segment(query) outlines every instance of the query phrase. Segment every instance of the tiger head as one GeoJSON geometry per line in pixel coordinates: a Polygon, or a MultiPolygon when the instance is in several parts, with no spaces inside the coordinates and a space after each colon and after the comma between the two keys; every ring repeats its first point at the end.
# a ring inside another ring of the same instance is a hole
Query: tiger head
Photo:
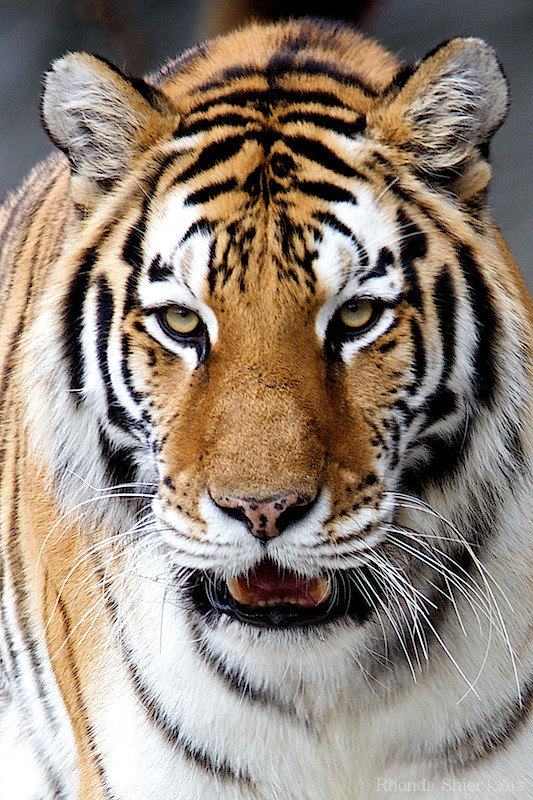
{"type": "MultiPolygon", "coordinates": [[[[477,39],[458,39],[443,45],[415,67],[402,70],[382,48],[351,31],[323,23],[303,21],[245,30],[193,50],[146,81],[131,80],[95,56],[74,53],[56,62],[46,81],[42,113],[50,136],[69,158],[74,219],[64,253],[44,292],[42,321],[54,342],[49,361],[32,360],[33,375],[45,374],[55,406],[38,424],[42,450],[52,453],[63,505],[79,501],[88,485],[127,496],[116,500],[121,531],[163,553],[161,572],[197,620],[250,632],[300,630],[304,636],[340,627],[360,628],[389,597],[388,580],[419,593],[435,581],[432,567],[409,537],[414,514],[424,515],[428,501],[476,538],[475,520],[485,519],[468,482],[493,484],[484,448],[509,472],[521,438],[512,423],[525,401],[520,379],[506,389],[520,357],[507,342],[522,331],[511,307],[523,288],[486,211],[489,141],[507,113],[507,85],[492,49],[477,39]],[[137,484],[148,499],[142,523],[124,511],[137,484]]],[[[429,535],[440,521],[427,513],[422,528],[429,535]]],[[[465,556],[461,540],[448,545],[465,556]]]]}

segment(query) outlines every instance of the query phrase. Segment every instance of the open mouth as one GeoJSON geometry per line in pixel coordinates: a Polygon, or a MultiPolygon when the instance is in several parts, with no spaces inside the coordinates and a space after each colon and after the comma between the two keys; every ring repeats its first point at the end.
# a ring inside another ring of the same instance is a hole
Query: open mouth
{"type": "Polygon", "coordinates": [[[265,559],[250,573],[225,581],[206,579],[195,582],[192,589],[194,604],[202,611],[224,614],[243,622],[262,627],[276,628],[315,625],[329,621],[343,615],[349,615],[361,621],[372,611],[369,602],[351,586],[344,575],[342,581],[339,576],[312,578],[302,577],[289,570],[281,570],[271,562],[265,559]]]}

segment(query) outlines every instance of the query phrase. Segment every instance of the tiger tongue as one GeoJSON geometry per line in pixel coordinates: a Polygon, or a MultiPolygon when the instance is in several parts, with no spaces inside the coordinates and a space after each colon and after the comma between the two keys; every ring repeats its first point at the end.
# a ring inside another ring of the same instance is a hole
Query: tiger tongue
{"type": "Polygon", "coordinates": [[[328,579],[305,579],[298,576],[294,573],[285,571],[281,573],[275,565],[268,562],[263,562],[249,575],[229,580],[228,585],[229,592],[238,603],[252,607],[290,603],[306,608],[313,607],[325,601],[331,593],[331,585],[328,579]]]}

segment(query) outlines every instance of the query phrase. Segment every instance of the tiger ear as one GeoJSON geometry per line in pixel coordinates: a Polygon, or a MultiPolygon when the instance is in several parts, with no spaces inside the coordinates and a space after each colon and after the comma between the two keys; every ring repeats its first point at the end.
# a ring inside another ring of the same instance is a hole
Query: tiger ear
{"type": "Polygon", "coordinates": [[[105,190],[129,170],[134,160],[155,141],[162,132],[165,115],[170,112],[169,103],[163,94],[143,81],[128,78],[106,61],[86,53],[72,53],[55,61],[46,76],[42,100],[42,116],[44,125],[53,142],[67,154],[72,168],[72,192],[76,202],[89,206],[98,194],[105,190]]]}
{"type": "Polygon", "coordinates": [[[444,44],[427,56],[405,82],[385,113],[389,130],[391,125],[404,144],[414,150],[419,167],[429,180],[443,180],[461,194],[471,196],[485,188],[490,178],[490,167],[486,159],[489,141],[505,119],[509,103],[508,85],[494,50],[482,40],[474,38],[459,38],[444,44]]]}

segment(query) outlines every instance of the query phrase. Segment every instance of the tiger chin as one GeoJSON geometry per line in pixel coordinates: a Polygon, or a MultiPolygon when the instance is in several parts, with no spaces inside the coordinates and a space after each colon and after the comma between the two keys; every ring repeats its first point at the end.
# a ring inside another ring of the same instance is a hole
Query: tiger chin
{"type": "Polygon", "coordinates": [[[506,116],[509,90],[495,53],[479,39],[450,40],[409,68],[350,28],[314,19],[251,27],[199,46],[144,80],[132,79],[95,56],[76,52],[56,61],[46,77],[42,105],[43,122],[58,150],[3,204],[1,222],[1,479],[0,796],[12,800],[201,800],[365,800],[398,791],[422,798],[533,798],[532,485],[532,307],[526,288],[487,207],[490,140],[506,116]]]}

